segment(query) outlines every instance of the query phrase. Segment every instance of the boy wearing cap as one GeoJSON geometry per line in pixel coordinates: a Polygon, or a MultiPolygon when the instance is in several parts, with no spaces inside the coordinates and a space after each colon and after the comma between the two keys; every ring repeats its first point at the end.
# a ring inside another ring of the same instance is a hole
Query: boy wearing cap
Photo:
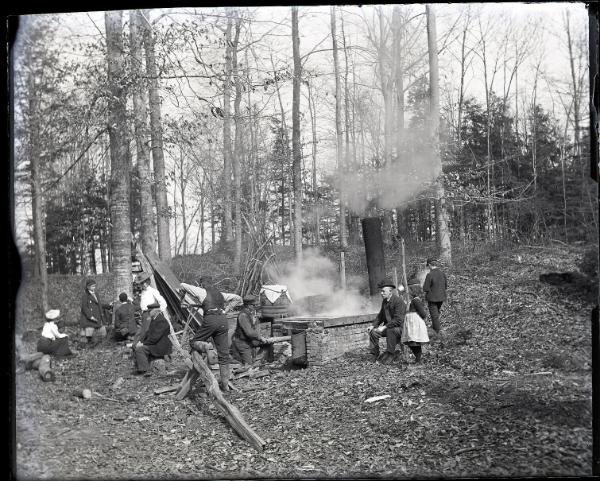
{"type": "MultiPolygon", "coordinates": [[[[404,302],[398,295],[394,295],[395,285],[391,280],[386,279],[378,284],[382,300],[381,308],[372,326],[369,327],[370,352],[377,357],[379,356],[379,339],[386,336],[387,347],[386,352],[393,355],[397,345],[401,338],[404,318],[406,311],[406,306],[404,302]]],[[[403,291],[405,287],[399,286],[399,291],[403,291]]]]}
{"type": "Polygon", "coordinates": [[[87,338],[87,345],[93,346],[93,334],[104,325],[104,308],[111,308],[110,304],[102,303],[96,291],[96,281],[90,278],[86,282],[81,304],[80,325],[80,335],[87,338]]]}
{"type": "Polygon", "coordinates": [[[132,340],[136,332],[137,326],[135,316],[135,307],[131,300],[125,292],[122,292],[119,296],[119,301],[122,303],[115,309],[115,329],[114,336],[116,341],[132,340]]]}
{"type": "Polygon", "coordinates": [[[431,317],[433,330],[439,335],[441,328],[440,319],[440,312],[442,304],[447,298],[447,278],[444,272],[440,270],[438,261],[434,258],[427,258],[427,266],[430,270],[425,279],[423,286],[423,291],[425,292],[429,310],[431,317]]]}
{"type": "Polygon", "coordinates": [[[45,315],[46,320],[43,327],[41,337],[37,344],[37,351],[59,357],[74,355],[69,347],[68,343],[67,334],[61,333],[59,331],[56,322],[60,315],[60,311],[56,309],[47,311],[45,315]]]}
{"type": "Polygon", "coordinates": [[[243,364],[242,368],[237,371],[241,372],[247,370],[252,363],[252,348],[257,347],[265,348],[263,347],[270,345],[264,337],[260,335],[256,328],[257,320],[256,312],[255,308],[256,304],[256,297],[252,295],[248,295],[243,298],[243,306],[237,317],[237,325],[232,339],[231,350],[231,355],[243,364]]]}

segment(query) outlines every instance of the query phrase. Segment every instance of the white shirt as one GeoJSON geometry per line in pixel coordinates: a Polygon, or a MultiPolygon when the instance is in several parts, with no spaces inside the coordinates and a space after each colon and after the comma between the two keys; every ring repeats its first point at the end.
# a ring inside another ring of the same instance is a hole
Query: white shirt
{"type": "Polygon", "coordinates": [[[140,307],[142,311],[148,310],[148,305],[158,303],[161,311],[166,312],[167,306],[167,302],[157,289],[151,286],[147,286],[140,294],[140,307]]]}
{"type": "Polygon", "coordinates": [[[54,321],[46,321],[43,327],[42,334],[43,337],[48,338],[52,340],[59,338],[67,337],[69,335],[60,333],[56,324],[54,321]]]}

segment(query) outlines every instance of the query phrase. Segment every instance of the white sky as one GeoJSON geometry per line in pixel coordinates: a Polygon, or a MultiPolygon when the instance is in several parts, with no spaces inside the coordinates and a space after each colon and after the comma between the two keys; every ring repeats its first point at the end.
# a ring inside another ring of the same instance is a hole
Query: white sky
{"type": "MultiPolygon", "coordinates": [[[[549,79],[569,81],[568,58],[562,16],[564,11],[570,10],[573,34],[584,32],[587,40],[587,11],[582,3],[551,2],[539,4],[501,3],[471,4],[473,9],[490,16],[493,28],[501,32],[508,23],[524,28],[539,19],[543,25],[543,41],[536,45],[533,53],[520,72],[519,95],[524,97],[531,92],[533,65],[540,58],[540,67],[549,79]]],[[[300,50],[303,55],[314,49],[331,49],[329,5],[300,7],[300,50]]],[[[272,33],[277,35],[273,50],[275,56],[291,65],[290,7],[257,7],[257,16],[252,28],[256,37],[262,31],[275,29],[272,33]]],[[[66,38],[93,39],[104,32],[104,12],[64,14],[66,38]]],[[[323,141],[319,146],[320,161],[323,166],[332,164],[336,154],[330,141],[334,127],[332,121],[333,109],[328,107],[320,109],[325,115],[318,120],[319,134],[323,141]]],[[[464,9],[466,4],[435,4],[439,38],[457,18],[458,12],[464,9]]],[[[342,7],[347,14],[345,27],[349,42],[353,43],[353,22],[361,22],[359,18],[362,13],[370,18],[376,7],[372,5],[360,7],[350,5],[342,7]]],[[[484,90],[481,62],[476,58],[467,77],[467,95],[473,95],[482,99],[484,90]]],[[[327,74],[333,71],[331,51],[313,54],[305,66],[327,74]]],[[[440,80],[456,85],[456,61],[450,69],[451,59],[449,50],[440,55],[440,80]]],[[[547,110],[552,110],[551,103],[553,97],[559,114],[561,109],[555,95],[543,84],[538,87],[538,98],[547,110]]],[[[330,105],[333,98],[333,82],[328,82],[315,94],[330,105]]],[[[151,19],[162,13],[170,12],[172,21],[179,21],[182,17],[181,13],[191,9],[152,10],[151,19]]],[[[310,130],[306,100],[304,94],[301,98],[301,110],[306,113],[303,135],[308,141],[310,130]]],[[[288,92],[283,92],[284,102],[288,107],[288,123],[291,123],[291,103],[288,92]]],[[[495,56],[494,39],[490,38],[489,55],[492,60],[495,56]]],[[[424,5],[416,3],[413,7],[415,13],[424,12],[424,5]]],[[[171,102],[167,99],[164,105],[164,113],[169,114],[171,102]]],[[[274,111],[278,111],[277,99],[275,95],[271,99],[274,111]]],[[[502,84],[502,70],[497,73],[497,87],[502,84]]],[[[216,13],[218,8],[196,10],[206,13],[216,13]]],[[[310,147],[305,147],[304,156],[310,156],[310,147]]],[[[341,29],[338,13],[338,36],[341,29]]],[[[471,33],[476,36],[476,28],[472,27],[471,33]]],[[[257,44],[257,50],[260,56],[261,46],[257,44]]],[[[451,48],[456,52],[457,45],[451,48]]],[[[587,66],[587,53],[584,60],[587,66]]],[[[343,54],[339,58],[343,63],[343,54]]],[[[128,21],[128,14],[123,18],[128,21]]]]}

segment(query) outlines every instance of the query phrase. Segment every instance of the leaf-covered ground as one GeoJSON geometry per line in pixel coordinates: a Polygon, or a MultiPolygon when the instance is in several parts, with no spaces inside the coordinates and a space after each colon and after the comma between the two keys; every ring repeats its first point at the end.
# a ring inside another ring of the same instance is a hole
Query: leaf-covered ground
{"type": "MultiPolygon", "coordinates": [[[[459,262],[450,277],[450,301],[443,312],[445,342],[430,345],[423,366],[414,366],[411,360],[390,365],[375,364],[364,349],[316,368],[284,370],[271,366],[271,376],[250,380],[243,378],[234,382],[241,391],[226,395],[268,444],[262,454],[255,451],[230,428],[198,384],[184,401],[176,401],[173,394],[154,395],[154,389],[177,383],[185,373],[176,356],[165,375],[136,377],[122,347],[106,342],[71,359],[55,362],[57,381],[44,384],[35,373],[18,365],[16,379],[17,466],[19,478],[101,479],[174,478],[317,478],[448,476],[568,476],[591,475],[591,374],[590,313],[594,297],[579,286],[553,286],[538,281],[540,272],[574,271],[581,253],[575,248],[555,247],[551,249],[527,248],[459,262]],[[75,388],[90,388],[94,393],[88,401],[71,396],[75,388]],[[372,396],[390,394],[389,398],[372,403],[364,402],[372,396]],[[123,382],[115,390],[111,387],[122,376],[123,382]]],[[[26,349],[34,351],[35,336],[25,336],[26,349]]]]}

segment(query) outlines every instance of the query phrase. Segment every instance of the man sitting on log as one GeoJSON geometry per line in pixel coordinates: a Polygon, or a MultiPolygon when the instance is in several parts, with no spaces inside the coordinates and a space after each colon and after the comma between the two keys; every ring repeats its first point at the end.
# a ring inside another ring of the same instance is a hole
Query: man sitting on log
{"type": "Polygon", "coordinates": [[[170,332],[170,326],[164,315],[160,309],[154,308],[149,312],[150,323],[146,332],[142,338],[133,345],[137,369],[137,374],[151,375],[148,371],[150,366],[150,360],[155,359],[162,358],[172,352],[172,343],[168,336],[170,332]]]}
{"type": "MultiPolygon", "coordinates": [[[[379,356],[379,338],[386,337],[387,343],[387,347],[386,351],[387,357],[394,356],[396,346],[399,342],[401,338],[404,318],[406,313],[406,306],[403,300],[399,296],[394,294],[396,287],[394,283],[387,279],[380,282],[378,285],[382,299],[381,309],[376,318],[372,326],[368,328],[370,343],[370,351],[377,359],[379,356]]],[[[402,285],[398,287],[398,291],[403,291],[404,287],[402,285]]]]}
{"type": "Polygon", "coordinates": [[[252,349],[259,346],[263,351],[271,344],[267,339],[260,335],[256,328],[258,319],[255,308],[257,300],[254,295],[248,295],[243,298],[243,306],[237,317],[237,326],[232,339],[231,350],[231,354],[234,358],[242,363],[242,367],[237,370],[239,372],[244,372],[248,370],[252,363],[252,349]]]}

